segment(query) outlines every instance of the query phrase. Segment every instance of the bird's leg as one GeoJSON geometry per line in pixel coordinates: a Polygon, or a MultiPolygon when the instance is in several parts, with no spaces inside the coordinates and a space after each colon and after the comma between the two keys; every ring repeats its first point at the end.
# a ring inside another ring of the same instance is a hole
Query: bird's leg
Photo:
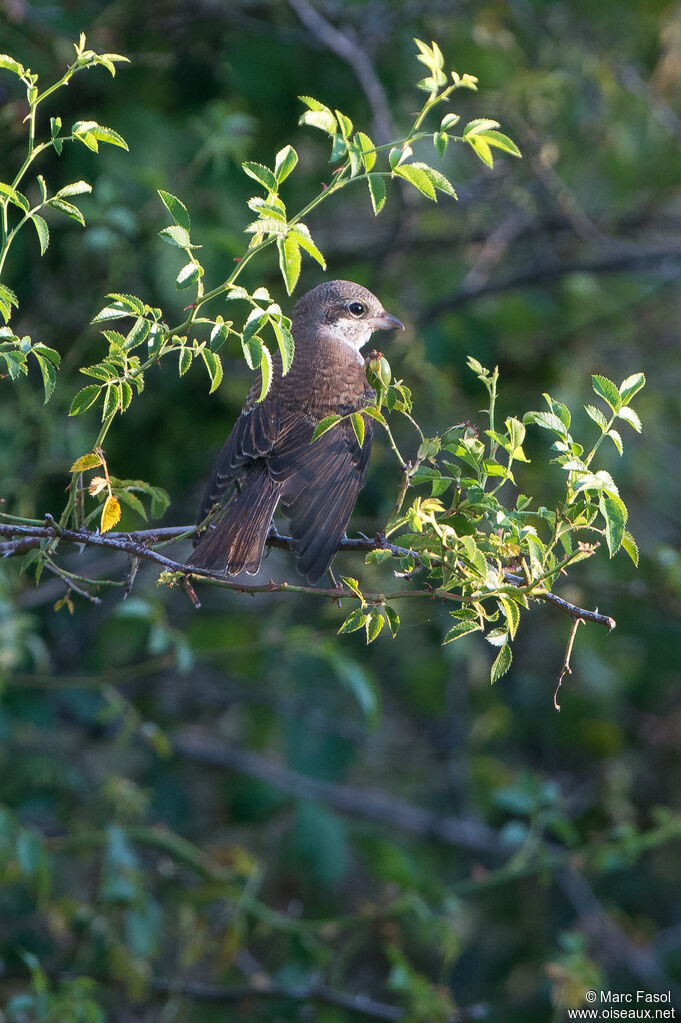
{"type": "MultiPolygon", "coordinates": [[[[337,590],[342,591],[343,587],[341,583],[336,579],[331,566],[327,570],[328,577],[332,588],[337,590]]],[[[332,598],[332,602],[337,602],[339,608],[343,607],[340,597],[332,598]]]]}

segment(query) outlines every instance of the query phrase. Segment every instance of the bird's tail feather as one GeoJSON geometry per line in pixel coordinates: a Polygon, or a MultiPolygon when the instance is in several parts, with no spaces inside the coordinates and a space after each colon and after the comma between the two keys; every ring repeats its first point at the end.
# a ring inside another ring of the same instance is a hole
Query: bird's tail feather
{"type": "Polygon", "coordinates": [[[280,494],[281,484],[271,480],[264,464],[253,468],[243,477],[241,490],[215,525],[208,528],[187,563],[197,567],[224,570],[230,575],[236,575],[244,569],[250,574],[254,574],[260,569],[265,541],[280,494]]]}

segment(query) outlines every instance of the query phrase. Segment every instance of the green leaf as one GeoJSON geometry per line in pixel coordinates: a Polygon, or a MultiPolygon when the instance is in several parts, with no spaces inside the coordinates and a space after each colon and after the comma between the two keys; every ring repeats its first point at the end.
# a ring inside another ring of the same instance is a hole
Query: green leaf
{"type": "Polygon", "coordinates": [[[551,412],[537,411],[532,411],[525,414],[523,418],[523,424],[532,423],[556,433],[562,438],[566,438],[568,434],[564,423],[558,416],[551,412]]]}
{"type": "Polygon", "coordinates": [[[10,55],[2,53],[0,56],[0,68],[7,70],[21,77],[25,74],[25,67],[12,57],[10,55]]]}
{"type": "Polygon", "coordinates": [[[400,617],[393,607],[386,603],[383,607],[393,638],[397,635],[400,624],[400,617]]]}
{"type": "Polygon", "coordinates": [[[283,237],[287,235],[290,229],[286,221],[276,217],[260,217],[259,219],[250,223],[243,232],[261,236],[264,233],[283,237]]]}
{"type": "Polygon", "coordinates": [[[147,337],[150,331],[151,326],[148,320],[138,316],[126,337],[124,343],[124,348],[127,352],[144,341],[147,337]]]}
{"type": "Polygon", "coordinates": [[[368,406],[363,410],[363,414],[368,416],[381,424],[382,426],[387,427],[387,422],[379,409],[374,406],[368,406]]]}
{"type": "Polygon", "coordinates": [[[350,417],[353,429],[360,448],[361,449],[364,443],[365,425],[362,414],[358,412],[353,412],[350,417]]]}
{"type": "Polygon", "coordinates": [[[81,456],[73,462],[68,473],[80,473],[99,466],[103,463],[100,455],[95,452],[90,452],[81,456]]]}
{"type": "Polygon", "coordinates": [[[333,414],[322,419],[315,428],[310,443],[312,443],[341,421],[341,415],[333,414]]]}
{"type": "Polygon", "coordinates": [[[495,120],[487,118],[476,118],[467,123],[463,131],[463,138],[468,139],[474,137],[484,131],[496,129],[500,127],[499,122],[495,120]]]}
{"type": "Polygon", "coordinates": [[[384,180],[379,174],[367,174],[367,182],[374,215],[378,215],[385,203],[386,199],[386,188],[384,180]]]}
{"type": "Polygon", "coordinates": [[[437,201],[436,196],[435,188],[430,178],[423,169],[410,164],[402,164],[394,168],[393,172],[393,176],[398,176],[403,178],[415,187],[421,193],[433,201],[437,201]]]}
{"type": "Polygon", "coordinates": [[[457,194],[450,182],[443,174],[426,164],[418,162],[410,164],[409,166],[423,171],[434,187],[436,189],[443,192],[453,198],[458,199],[457,194]]]}
{"type": "Polygon", "coordinates": [[[209,394],[214,392],[221,383],[223,375],[223,369],[220,357],[208,349],[202,347],[201,355],[206,366],[211,382],[209,394]]]}
{"type": "Polygon", "coordinates": [[[623,445],[622,441],[621,436],[617,430],[611,429],[606,435],[611,439],[617,450],[621,457],[623,453],[623,445]]]}
{"type": "Polygon", "coordinates": [[[622,407],[622,400],[617,387],[612,381],[605,377],[600,375],[594,374],[592,377],[592,385],[594,392],[598,395],[609,405],[613,412],[617,412],[622,407]]]}
{"type": "Polygon", "coordinates": [[[301,96],[300,99],[308,105],[309,109],[302,114],[298,122],[301,125],[309,125],[317,128],[330,135],[336,134],[338,127],[337,121],[335,116],[330,109],[317,101],[313,100],[309,97],[301,96]]]}
{"type": "Polygon", "coordinates": [[[625,530],[622,539],[622,547],[629,556],[636,567],[638,567],[639,561],[639,551],[638,546],[633,536],[629,531],[625,530]]]}
{"type": "Polygon", "coordinates": [[[184,345],[180,348],[178,370],[180,378],[189,370],[193,360],[193,353],[191,349],[184,345]]]}
{"type": "Polygon", "coordinates": [[[258,401],[262,401],[269,392],[271,385],[273,373],[272,357],[270,352],[266,345],[262,345],[262,356],[260,365],[261,377],[261,389],[258,401]]]}
{"type": "Polygon", "coordinates": [[[506,135],[494,129],[485,129],[475,134],[478,139],[482,139],[490,146],[501,150],[518,158],[522,158],[522,155],[516,144],[506,135]]]}
{"type": "Polygon", "coordinates": [[[606,431],[608,421],[602,411],[593,405],[585,405],[584,408],[588,415],[601,429],[603,433],[606,431]]]}
{"type": "Polygon", "coordinates": [[[599,498],[599,508],[605,520],[607,546],[611,558],[618,551],[623,541],[628,514],[626,507],[620,498],[610,493],[602,492],[599,498]]]}
{"type": "Polygon", "coordinates": [[[191,226],[190,216],[186,207],[177,197],[166,191],[159,189],[158,194],[161,200],[165,206],[176,224],[190,232],[191,226]]]}
{"type": "Polygon", "coordinates": [[[302,249],[308,253],[320,265],[322,269],[326,269],[326,262],[323,255],[314,242],[306,225],[299,222],[291,232],[302,249]]]}
{"type": "Polygon", "coordinates": [[[147,516],[144,506],[138,497],[133,493],[123,488],[115,488],[114,491],[120,502],[128,506],[139,515],[146,522],[147,516]]]}
{"type": "Polygon", "coordinates": [[[56,194],[56,198],[63,198],[83,194],[87,194],[92,192],[92,186],[88,183],[82,180],[80,180],[69,184],[58,190],[56,194]]]}
{"type": "Polygon", "coordinates": [[[75,205],[57,197],[54,197],[48,200],[47,205],[52,208],[66,215],[75,220],[83,226],[85,226],[85,220],[83,214],[75,205]]]}
{"type": "Polygon", "coordinates": [[[122,136],[113,130],[97,123],[93,121],[79,121],[74,124],[72,130],[73,137],[80,141],[94,152],[98,152],[98,144],[100,141],[106,143],[128,150],[128,146],[122,136]]]}
{"type": "Polygon", "coordinates": [[[38,214],[33,214],[30,218],[34,225],[39,239],[41,257],[46,251],[49,244],[49,231],[48,226],[43,217],[38,214]]]}
{"type": "Polygon", "coordinates": [[[162,229],[158,233],[159,237],[168,244],[183,249],[190,247],[190,237],[187,229],[179,225],[172,225],[162,229]]]}
{"type": "Polygon", "coordinates": [[[490,679],[491,684],[495,683],[509,670],[512,660],[512,653],[510,645],[506,644],[501,647],[498,655],[491,668],[490,679]]]}
{"type": "Polygon", "coordinates": [[[515,637],[520,618],[520,609],[518,603],[511,599],[504,597],[500,597],[499,603],[506,619],[509,634],[511,639],[515,637]]]}
{"type": "Polygon", "coordinates": [[[362,628],[367,617],[367,613],[361,608],[356,608],[347,617],[338,630],[338,635],[351,633],[362,628]]]}
{"type": "Polygon", "coordinates": [[[374,607],[369,613],[365,620],[366,639],[368,644],[372,643],[379,635],[384,625],[385,620],[378,608],[374,607]]]}
{"type": "Polygon", "coordinates": [[[361,131],[356,133],[355,138],[362,155],[362,161],[366,171],[370,172],[374,166],[376,161],[376,155],[374,143],[368,135],[361,131]]]}
{"type": "Polygon", "coordinates": [[[56,369],[54,364],[48,359],[43,357],[37,348],[33,348],[32,350],[37,359],[42,376],[45,396],[43,404],[47,404],[53,394],[56,384],[56,369]]]}
{"type": "Polygon", "coordinates": [[[295,351],[295,345],[293,336],[290,330],[283,322],[273,319],[271,322],[277,341],[282,361],[282,376],[287,374],[292,363],[295,351]]]}
{"type": "Polygon", "coordinates": [[[12,186],[4,182],[0,182],[0,196],[7,196],[12,203],[18,207],[24,212],[28,212],[30,205],[28,199],[21,193],[12,186]]]}
{"type": "Polygon", "coordinates": [[[300,244],[299,237],[294,234],[290,234],[285,238],[277,238],[277,245],[279,256],[279,264],[286,288],[289,295],[293,292],[300,273],[301,263],[300,244]]]}
{"type": "Polygon", "coordinates": [[[74,416],[82,413],[92,406],[97,399],[101,390],[100,386],[92,384],[85,387],[76,394],[71,404],[69,411],[69,416],[74,416]]]}
{"type": "Polygon", "coordinates": [[[229,330],[231,326],[231,321],[225,322],[219,316],[211,330],[209,344],[211,351],[218,352],[223,346],[229,335],[229,330]]]}
{"type": "Polygon", "coordinates": [[[180,290],[188,288],[199,279],[203,274],[203,269],[198,263],[190,262],[183,267],[179,272],[176,279],[176,288],[180,290]]]}
{"type": "Polygon", "coordinates": [[[447,632],[443,640],[443,646],[465,636],[466,635],[481,630],[480,622],[477,620],[466,620],[458,622],[447,632]]]}
{"type": "Polygon", "coordinates": [[[618,417],[628,423],[635,431],[640,433],[642,430],[642,425],[639,417],[633,409],[627,406],[624,406],[618,410],[617,415],[618,417]]]}
{"type": "Polygon", "coordinates": [[[646,380],[645,376],[642,372],[638,372],[629,376],[623,380],[619,388],[619,393],[623,404],[628,404],[632,397],[641,389],[645,386],[646,380]]]}
{"type": "Polygon", "coordinates": [[[295,149],[291,146],[287,145],[276,154],[274,171],[277,183],[280,184],[293,170],[298,162],[298,156],[295,149]]]}
{"type": "Polygon", "coordinates": [[[276,193],[278,188],[277,179],[272,171],[264,165],[255,162],[247,161],[242,163],[242,168],[246,174],[261,184],[269,192],[276,193]]]}
{"type": "Polygon", "coordinates": [[[266,217],[270,217],[281,222],[286,223],[286,212],[284,204],[276,197],[272,195],[272,200],[277,199],[277,204],[273,201],[268,201],[260,197],[254,196],[249,199],[247,203],[248,207],[264,219],[266,217]]]}
{"type": "Polygon", "coordinates": [[[259,367],[262,361],[263,344],[261,338],[256,335],[248,337],[245,341],[242,337],[242,348],[247,364],[252,371],[259,367]]]}
{"type": "Polygon", "coordinates": [[[480,160],[489,168],[493,168],[494,162],[491,148],[485,140],[476,136],[472,136],[465,140],[469,143],[480,160]]]}

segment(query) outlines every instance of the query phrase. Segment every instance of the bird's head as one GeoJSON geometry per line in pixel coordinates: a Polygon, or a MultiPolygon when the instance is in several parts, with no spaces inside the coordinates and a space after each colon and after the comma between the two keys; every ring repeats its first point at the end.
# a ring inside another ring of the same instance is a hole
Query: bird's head
{"type": "Polygon", "coordinates": [[[334,340],[350,346],[359,356],[360,349],[370,340],[373,331],[380,330],[404,329],[403,323],[393,315],[385,311],[379,300],[367,289],[355,283],[342,280],[336,280],[321,284],[302,296],[294,308],[293,317],[293,331],[296,338],[300,329],[306,333],[311,332],[316,338],[334,340]]]}

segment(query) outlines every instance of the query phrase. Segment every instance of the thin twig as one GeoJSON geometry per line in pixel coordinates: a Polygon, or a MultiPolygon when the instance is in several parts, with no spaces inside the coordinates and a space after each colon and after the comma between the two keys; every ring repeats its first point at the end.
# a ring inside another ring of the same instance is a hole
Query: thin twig
{"type": "Polygon", "coordinates": [[[558,692],[562,684],[564,676],[572,673],[570,662],[574,642],[579,625],[585,623],[583,618],[574,616],[574,618],[567,645],[563,664],[558,679],[554,695],[554,708],[559,712],[561,708],[557,701],[558,692]]]}

